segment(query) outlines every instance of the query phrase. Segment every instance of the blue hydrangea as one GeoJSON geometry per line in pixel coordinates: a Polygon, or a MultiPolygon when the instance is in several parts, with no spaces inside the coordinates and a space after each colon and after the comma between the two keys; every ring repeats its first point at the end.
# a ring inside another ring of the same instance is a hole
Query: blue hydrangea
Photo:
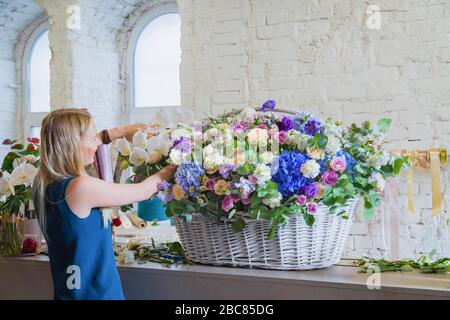
{"type": "Polygon", "coordinates": [[[194,195],[198,194],[201,183],[201,178],[205,175],[205,171],[203,167],[196,163],[187,163],[179,166],[175,174],[175,179],[176,183],[180,185],[186,193],[190,195],[194,195]]]}
{"type": "Polygon", "coordinates": [[[298,194],[299,190],[308,182],[308,179],[301,174],[300,168],[309,158],[301,153],[296,151],[283,151],[279,157],[278,165],[278,169],[272,176],[272,180],[277,183],[278,189],[283,196],[289,196],[298,194]]]}

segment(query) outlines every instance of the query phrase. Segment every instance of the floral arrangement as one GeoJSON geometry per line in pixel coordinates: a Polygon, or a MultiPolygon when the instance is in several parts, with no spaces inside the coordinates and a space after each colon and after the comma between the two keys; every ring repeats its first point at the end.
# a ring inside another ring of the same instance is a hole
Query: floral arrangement
{"type": "Polygon", "coordinates": [[[391,123],[391,119],[380,119],[375,126],[367,121],[360,126],[353,124],[348,127],[328,119],[324,121],[307,112],[293,115],[280,116],[274,112],[276,101],[270,100],[262,105],[261,112],[251,108],[209,119],[208,123],[188,125],[180,123],[175,129],[167,130],[154,140],[145,140],[145,134],[136,134],[132,146],[123,141],[118,144],[119,155],[134,167],[137,178],[155,172],[169,162],[178,165],[174,180],[160,183],[158,196],[165,202],[167,216],[177,215],[187,221],[192,220],[192,213],[200,213],[218,221],[231,221],[233,229],[237,232],[245,227],[244,216],[271,221],[272,226],[269,238],[273,237],[276,226],[284,225],[291,214],[301,214],[308,225],[313,225],[319,204],[329,207],[330,211],[346,218],[343,208],[350,198],[360,198],[364,199],[365,216],[371,218],[380,201],[386,178],[398,174],[402,167],[409,166],[407,158],[394,155],[382,149],[385,140],[384,136],[391,123]]]}
{"type": "Polygon", "coordinates": [[[27,138],[24,143],[20,143],[16,140],[5,139],[2,145],[9,145],[11,150],[5,157],[0,172],[0,212],[18,215],[20,212],[27,216],[30,210],[30,202],[32,198],[31,184],[38,170],[40,149],[38,138],[27,138]]]}

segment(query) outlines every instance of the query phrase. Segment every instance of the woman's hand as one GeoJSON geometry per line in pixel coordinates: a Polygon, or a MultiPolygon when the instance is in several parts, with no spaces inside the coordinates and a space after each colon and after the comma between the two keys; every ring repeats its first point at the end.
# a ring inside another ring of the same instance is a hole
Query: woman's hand
{"type": "Polygon", "coordinates": [[[135,133],[140,130],[148,130],[148,138],[152,137],[157,135],[156,131],[157,127],[156,125],[152,125],[140,123],[135,123],[137,124],[133,124],[119,127],[108,130],[111,140],[114,140],[120,138],[125,138],[129,141],[131,141],[135,133]]]}

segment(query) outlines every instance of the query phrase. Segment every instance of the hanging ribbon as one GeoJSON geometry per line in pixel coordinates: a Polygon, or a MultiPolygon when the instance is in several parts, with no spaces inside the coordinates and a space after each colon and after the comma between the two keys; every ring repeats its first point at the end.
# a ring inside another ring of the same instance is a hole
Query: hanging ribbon
{"type": "MultiPolygon", "coordinates": [[[[96,157],[99,176],[100,174],[100,179],[110,182],[114,182],[113,177],[111,160],[110,151],[110,145],[103,144],[99,146],[96,153],[96,157]]],[[[103,224],[104,228],[108,227],[112,220],[113,215],[118,212],[118,208],[102,208],[103,224]]]]}
{"type": "Polygon", "coordinates": [[[435,216],[442,212],[443,207],[442,203],[442,199],[440,179],[441,171],[440,167],[441,159],[441,151],[438,149],[433,149],[429,152],[430,160],[431,179],[432,199],[432,215],[435,216]]]}
{"type": "Polygon", "coordinates": [[[413,183],[414,169],[412,166],[409,170],[408,168],[407,176],[408,190],[408,211],[410,215],[414,215],[415,211],[414,209],[413,196],[413,183]]]}

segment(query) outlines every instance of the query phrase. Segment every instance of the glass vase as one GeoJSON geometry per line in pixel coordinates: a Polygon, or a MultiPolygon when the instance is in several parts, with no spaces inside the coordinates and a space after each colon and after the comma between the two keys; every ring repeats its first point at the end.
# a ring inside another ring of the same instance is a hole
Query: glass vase
{"type": "Polygon", "coordinates": [[[0,256],[18,256],[21,254],[22,244],[23,237],[20,229],[19,220],[15,215],[6,214],[2,214],[1,218],[0,235],[0,256]]]}

